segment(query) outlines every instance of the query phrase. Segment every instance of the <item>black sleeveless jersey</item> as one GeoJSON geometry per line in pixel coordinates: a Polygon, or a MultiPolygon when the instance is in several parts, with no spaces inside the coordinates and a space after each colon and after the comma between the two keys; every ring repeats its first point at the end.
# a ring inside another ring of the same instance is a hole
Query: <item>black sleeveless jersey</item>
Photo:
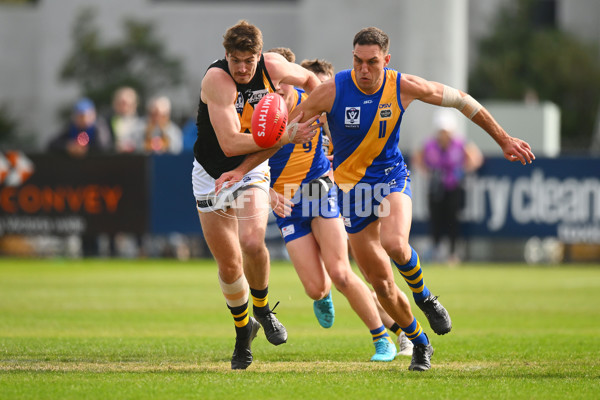
{"type": "MultiPolygon", "coordinates": [[[[210,176],[216,179],[224,172],[232,170],[241,164],[247,155],[227,157],[222,150],[211,122],[207,106],[200,97],[197,120],[198,134],[194,147],[194,157],[210,176]]],[[[248,84],[236,84],[238,93],[235,105],[241,124],[241,132],[251,134],[251,118],[255,106],[263,96],[270,92],[275,92],[274,86],[265,67],[264,56],[261,55],[254,77],[248,84]]],[[[221,68],[231,76],[226,59],[220,59],[211,64],[208,69],[213,68],[221,68]]]]}

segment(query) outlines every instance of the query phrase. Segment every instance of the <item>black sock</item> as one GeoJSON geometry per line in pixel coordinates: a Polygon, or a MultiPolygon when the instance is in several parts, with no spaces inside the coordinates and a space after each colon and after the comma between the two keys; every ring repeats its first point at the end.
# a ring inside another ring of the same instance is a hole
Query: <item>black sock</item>
{"type": "Polygon", "coordinates": [[[252,297],[254,315],[264,316],[270,312],[268,301],[268,285],[266,288],[261,290],[250,288],[251,297],[252,297]]]}
{"type": "Polygon", "coordinates": [[[394,321],[394,323],[389,329],[393,332],[398,336],[399,336],[402,331],[400,326],[396,323],[394,321]]]}
{"type": "Polygon", "coordinates": [[[241,337],[247,337],[250,333],[250,325],[248,324],[249,320],[248,307],[248,302],[247,302],[241,306],[231,307],[228,304],[228,307],[234,319],[235,326],[236,332],[236,336],[241,337]]]}

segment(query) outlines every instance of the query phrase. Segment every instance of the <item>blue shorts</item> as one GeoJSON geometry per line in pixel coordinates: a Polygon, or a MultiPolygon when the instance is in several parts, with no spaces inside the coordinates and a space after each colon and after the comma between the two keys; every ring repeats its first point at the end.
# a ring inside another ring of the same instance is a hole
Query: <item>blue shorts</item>
{"type": "Polygon", "coordinates": [[[316,217],[331,218],[338,218],[340,215],[337,198],[337,187],[333,186],[323,197],[312,200],[302,195],[301,189],[296,192],[298,199],[294,198],[294,205],[290,216],[283,218],[275,215],[277,224],[279,228],[285,243],[304,236],[308,234],[312,231],[311,226],[312,219],[316,217]]]}
{"type": "Polygon", "coordinates": [[[376,183],[370,183],[360,182],[356,185],[347,193],[339,189],[338,196],[338,205],[343,217],[345,228],[348,233],[356,233],[361,231],[372,222],[379,218],[379,206],[385,197],[394,192],[404,193],[410,197],[412,196],[410,185],[410,173],[405,164],[396,166],[396,167],[376,183]]]}

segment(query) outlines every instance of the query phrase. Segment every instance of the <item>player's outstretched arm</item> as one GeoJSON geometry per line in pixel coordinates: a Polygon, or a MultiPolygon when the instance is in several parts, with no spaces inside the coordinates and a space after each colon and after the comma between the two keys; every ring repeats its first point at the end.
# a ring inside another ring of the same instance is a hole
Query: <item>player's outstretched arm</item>
{"type": "Polygon", "coordinates": [[[293,143],[304,143],[312,139],[315,134],[320,131],[319,129],[324,123],[313,124],[313,122],[322,117],[322,113],[331,111],[335,97],[335,81],[332,79],[321,84],[309,95],[307,99],[303,101],[290,113],[289,118],[292,122],[288,125],[288,133],[293,139],[293,143]],[[292,132],[294,128],[293,123],[297,121],[299,127],[307,128],[301,132],[300,129],[294,134],[292,132]],[[309,128],[315,128],[311,130],[309,128]]]}
{"type": "Polygon", "coordinates": [[[315,123],[319,118],[318,114],[302,122],[299,121],[304,117],[304,113],[299,113],[288,124],[286,128],[286,133],[282,137],[278,143],[282,146],[291,143],[298,144],[302,144],[311,140],[316,133],[320,132],[319,128],[323,126],[323,122],[315,123]]]}
{"type": "Polygon", "coordinates": [[[413,75],[403,74],[401,86],[402,87],[401,100],[405,110],[411,102],[416,99],[429,104],[447,107],[452,107],[457,109],[488,133],[500,146],[506,159],[510,161],[519,161],[524,165],[533,161],[535,157],[528,143],[520,139],[512,137],[497,123],[487,109],[466,93],[440,83],[426,80],[413,75]]]}
{"type": "Polygon", "coordinates": [[[226,188],[241,180],[245,174],[272,156],[283,146],[290,143],[296,144],[305,142],[310,140],[323,124],[315,122],[318,117],[311,118],[302,123],[298,123],[303,114],[301,112],[286,128],[286,133],[273,147],[266,149],[247,155],[240,165],[236,169],[223,173],[215,182],[215,194],[224,188],[226,188]]]}
{"type": "Polygon", "coordinates": [[[279,83],[289,84],[301,88],[310,94],[321,82],[314,73],[306,69],[295,63],[288,62],[284,57],[277,53],[264,53],[265,65],[274,84],[277,87],[279,83]]]}
{"type": "Polygon", "coordinates": [[[525,165],[535,160],[535,156],[532,151],[530,145],[526,142],[518,138],[513,137],[507,134],[501,126],[497,123],[489,112],[483,106],[480,111],[471,119],[489,134],[498,144],[502,149],[504,157],[510,161],[518,161],[525,165]]]}

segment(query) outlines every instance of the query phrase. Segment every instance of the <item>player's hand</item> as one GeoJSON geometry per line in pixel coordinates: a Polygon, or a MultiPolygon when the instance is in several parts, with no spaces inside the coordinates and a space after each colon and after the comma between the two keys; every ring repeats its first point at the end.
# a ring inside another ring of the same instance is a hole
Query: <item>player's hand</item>
{"type": "Polygon", "coordinates": [[[535,160],[535,155],[532,153],[530,145],[526,142],[522,140],[517,138],[509,137],[509,140],[501,146],[503,151],[504,156],[507,160],[511,161],[520,161],[524,166],[528,163],[532,163],[533,160],[535,160]]]}
{"type": "Polygon", "coordinates": [[[272,208],[276,215],[283,218],[291,215],[291,211],[293,206],[293,202],[271,188],[270,191],[270,204],[272,208]]]}
{"type": "Polygon", "coordinates": [[[218,195],[221,190],[230,187],[236,183],[242,180],[244,175],[241,171],[234,170],[223,173],[215,182],[215,194],[218,195]]]}
{"type": "Polygon", "coordinates": [[[304,122],[300,123],[299,122],[303,115],[302,111],[296,118],[288,123],[288,133],[291,143],[297,144],[301,144],[305,143],[309,141],[320,131],[320,127],[324,126],[322,122],[316,123],[316,122],[320,117],[320,115],[316,115],[304,122]]]}

